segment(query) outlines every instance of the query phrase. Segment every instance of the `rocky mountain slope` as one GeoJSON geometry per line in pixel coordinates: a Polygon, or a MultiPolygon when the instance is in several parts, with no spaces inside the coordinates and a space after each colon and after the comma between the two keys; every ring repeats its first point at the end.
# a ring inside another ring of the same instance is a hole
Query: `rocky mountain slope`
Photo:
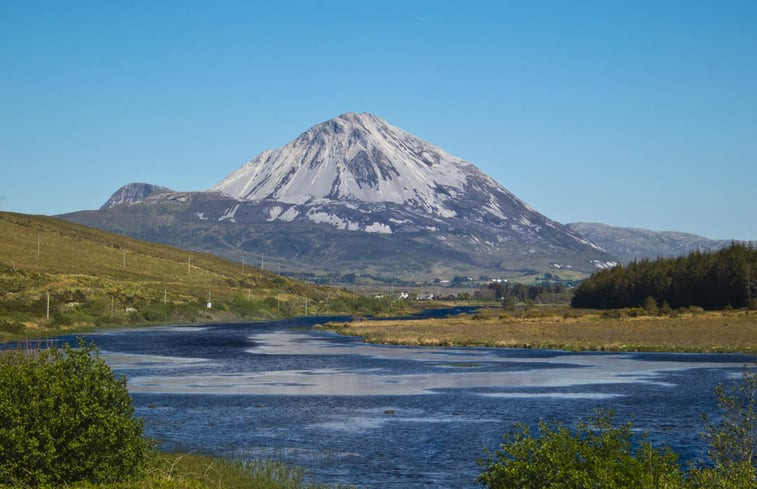
{"type": "Polygon", "coordinates": [[[111,200],[130,203],[63,216],[71,220],[143,238],[211,252],[238,259],[245,253],[268,258],[293,270],[407,276],[425,280],[437,276],[480,274],[495,276],[515,276],[557,271],[587,273],[614,261],[600,246],[534,210],[469,162],[453,156],[371,114],[348,113],[310,128],[290,143],[278,149],[265,151],[205,192],[181,193],[166,190],[137,192],[135,188],[118,191],[111,200]]]}
{"type": "Polygon", "coordinates": [[[577,234],[584,236],[600,246],[623,263],[647,258],[684,256],[696,250],[705,251],[714,251],[728,246],[732,242],[728,240],[715,240],[692,234],[687,233],[663,231],[654,231],[636,228],[615,227],[597,223],[568,223],[567,227],[577,234]]]}
{"type": "Polygon", "coordinates": [[[172,192],[170,188],[144,183],[130,183],[120,188],[110,197],[106,203],[101,206],[101,210],[112,208],[118,205],[136,203],[141,201],[153,194],[158,193],[172,192]]]}

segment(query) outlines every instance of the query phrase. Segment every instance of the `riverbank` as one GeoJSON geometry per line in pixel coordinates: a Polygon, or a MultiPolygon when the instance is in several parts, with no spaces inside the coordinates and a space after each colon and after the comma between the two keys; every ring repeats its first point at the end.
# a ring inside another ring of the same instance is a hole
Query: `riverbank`
{"type": "Polygon", "coordinates": [[[668,316],[643,316],[629,317],[620,312],[596,311],[556,308],[527,311],[514,311],[490,310],[475,314],[419,320],[366,320],[347,323],[332,323],[322,326],[326,329],[345,335],[358,336],[368,343],[423,346],[464,346],[553,349],[576,351],[655,351],[678,352],[728,352],[757,353],[757,311],[691,312],[679,313],[668,316]]]}

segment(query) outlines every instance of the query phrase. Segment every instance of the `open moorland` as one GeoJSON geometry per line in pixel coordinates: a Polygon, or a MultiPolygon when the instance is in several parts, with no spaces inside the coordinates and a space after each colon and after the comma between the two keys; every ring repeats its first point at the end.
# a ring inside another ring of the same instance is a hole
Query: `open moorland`
{"type": "Polygon", "coordinates": [[[546,307],[511,311],[488,309],[476,314],[434,319],[408,320],[375,320],[326,324],[325,328],[347,335],[361,336],[365,342],[385,344],[436,346],[476,346],[606,351],[733,352],[757,352],[757,311],[742,310],[738,311],[706,312],[699,309],[667,315],[645,315],[637,310],[621,310],[601,311],[546,307]]]}
{"type": "Polygon", "coordinates": [[[137,240],[48,217],[0,212],[0,341],[20,337],[56,334],[97,326],[253,320],[309,314],[377,314],[388,311],[402,313],[403,304],[350,293],[339,289],[315,286],[273,274],[255,267],[205,254],[137,240]]]}

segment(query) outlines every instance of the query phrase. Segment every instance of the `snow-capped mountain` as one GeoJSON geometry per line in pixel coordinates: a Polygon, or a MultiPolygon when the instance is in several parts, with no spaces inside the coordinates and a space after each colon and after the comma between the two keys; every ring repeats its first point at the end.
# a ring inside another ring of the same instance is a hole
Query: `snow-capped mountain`
{"type": "MultiPolygon", "coordinates": [[[[496,187],[495,183],[472,165],[388,123],[375,115],[347,113],[336,118],[316,125],[282,148],[265,151],[211,189],[236,198],[255,201],[272,200],[293,204],[307,204],[343,202],[404,204],[438,217],[453,217],[457,213],[449,201],[457,197],[463,197],[468,179],[477,179],[489,186],[496,187]]],[[[492,212],[503,214],[494,201],[492,212]]]]}
{"type": "Polygon", "coordinates": [[[317,223],[329,223],[341,229],[388,233],[421,227],[431,230],[449,227],[462,228],[476,223],[522,235],[545,235],[556,230],[583,245],[594,245],[533,210],[471,163],[451,155],[434,145],[388,123],[375,115],[347,113],[334,119],[315,125],[288,144],[278,149],[265,151],[210,189],[240,200],[268,205],[269,221],[304,219],[317,223]]]}
{"type": "Polygon", "coordinates": [[[375,115],[347,113],[313,126],[284,147],[265,151],[205,192],[173,192],[167,189],[125,188],[118,191],[101,211],[70,214],[64,217],[75,221],[143,238],[239,258],[241,252],[267,255],[310,272],[315,269],[392,274],[411,271],[418,275],[491,273],[503,276],[572,270],[586,273],[614,262],[602,248],[577,233],[535,211],[471,163],[451,155],[436,146],[390,124],[375,115]]]}

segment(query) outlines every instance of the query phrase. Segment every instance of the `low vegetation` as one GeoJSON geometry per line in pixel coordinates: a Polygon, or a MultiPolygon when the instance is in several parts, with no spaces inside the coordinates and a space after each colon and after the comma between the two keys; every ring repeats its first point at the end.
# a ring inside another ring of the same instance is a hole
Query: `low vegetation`
{"type": "Polygon", "coordinates": [[[95,346],[80,343],[78,350],[70,347],[5,351],[0,354],[0,483],[19,487],[58,486],[83,481],[95,483],[125,480],[142,475],[151,453],[151,445],[143,436],[142,422],[134,418],[133,402],[127,390],[125,377],[117,378],[105,362],[98,355],[95,346]]]}
{"type": "Polygon", "coordinates": [[[332,288],[319,287],[282,277],[262,270],[209,255],[141,241],[46,217],[0,212],[0,340],[56,334],[98,326],[252,320],[301,315],[341,314],[360,315],[403,312],[405,305],[386,298],[367,297],[332,288]]]}
{"type": "Polygon", "coordinates": [[[720,387],[716,392],[721,410],[719,422],[706,425],[705,435],[710,441],[709,458],[684,469],[679,465],[676,454],[666,447],[654,447],[643,437],[637,438],[630,423],[619,426],[614,426],[612,413],[601,411],[587,421],[579,421],[575,429],[556,424],[540,422],[535,433],[526,425],[517,425],[513,431],[506,435],[500,448],[480,462],[484,470],[477,479],[486,488],[494,489],[515,487],[523,489],[581,489],[592,488],[615,489],[752,489],[757,486],[757,465],[754,454],[757,443],[757,415],[755,402],[757,398],[757,371],[745,368],[743,381],[727,389],[720,387]]]}
{"type": "Polygon", "coordinates": [[[61,487],[96,489],[212,489],[221,488],[230,489],[316,489],[328,486],[307,483],[301,470],[270,461],[237,462],[196,455],[159,454],[150,440],[144,438],[142,421],[134,417],[133,401],[128,394],[125,377],[117,377],[99,355],[96,346],[80,343],[76,349],[69,346],[0,351],[0,488],[38,488],[61,487]]]}
{"type": "Polygon", "coordinates": [[[659,311],[650,312],[641,308],[608,311],[580,310],[568,308],[534,307],[511,310],[487,309],[477,314],[418,320],[375,320],[344,323],[328,323],[325,327],[341,334],[359,336],[369,343],[435,346],[477,346],[606,351],[757,352],[757,312],[748,310],[734,311],[706,312],[699,308],[674,311],[667,315],[660,315],[659,311]]]}

